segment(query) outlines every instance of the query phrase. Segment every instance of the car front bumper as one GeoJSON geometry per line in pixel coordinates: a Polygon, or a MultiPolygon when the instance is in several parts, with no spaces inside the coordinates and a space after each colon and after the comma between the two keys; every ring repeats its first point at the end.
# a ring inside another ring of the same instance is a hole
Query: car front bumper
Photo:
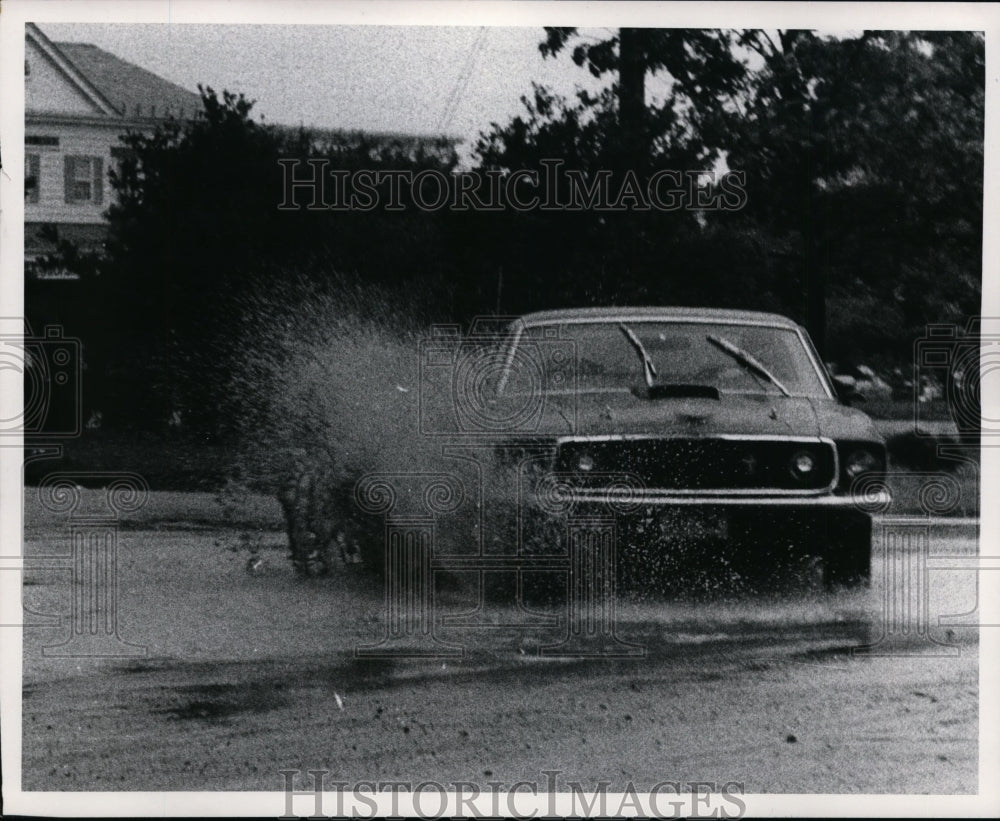
{"type": "Polygon", "coordinates": [[[739,509],[754,508],[839,509],[851,509],[871,513],[886,509],[892,501],[891,495],[886,489],[864,495],[841,494],[803,495],[734,495],[684,494],[650,491],[628,491],[623,493],[575,490],[569,498],[574,507],[605,506],[615,511],[627,512],[631,509],[647,507],[706,506],[723,508],[734,507],[739,509]]]}

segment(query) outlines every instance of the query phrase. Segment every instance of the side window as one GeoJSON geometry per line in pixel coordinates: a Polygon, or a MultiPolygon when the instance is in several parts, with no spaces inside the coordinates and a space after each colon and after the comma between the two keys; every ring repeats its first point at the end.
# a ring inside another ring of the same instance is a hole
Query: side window
{"type": "Polygon", "coordinates": [[[38,203],[40,195],[40,155],[25,153],[24,180],[24,199],[25,203],[38,203]]]}
{"type": "Polygon", "coordinates": [[[74,156],[66,155],[64,162],[65,202],[70,203],[91,203],[99,205],[103,202],[103,161],[101,157],[74,156]]]}

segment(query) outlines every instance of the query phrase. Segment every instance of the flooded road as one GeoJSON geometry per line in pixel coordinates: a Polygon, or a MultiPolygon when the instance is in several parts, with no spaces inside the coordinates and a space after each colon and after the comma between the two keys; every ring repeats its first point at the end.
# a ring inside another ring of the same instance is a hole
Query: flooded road
{"type": "MultiPolygon", "coordinates": [[[[296,580],[284,556],[282,534],[267,536],[255,572],[248,572],[245,554],[226,550],[234,535],[218,529],[193,528],[123,531],[118,554],[117,615],[122,647],[119,658],[61,658],[50,655],[66,639],[70,620],[50,617],[69,610],[72,582],[66,568],[30,568],[25,574],[26,627],[24,632],[23,771],[27,790],[282,790],[281,770],[326,769],[331,780],[537,781],[554,769],[563,783],[651,786],[662,781],[738,782],[748,792],[957,793],[977,790],[978,645],[974,614],[977,594],[975,570],[927,566],[925,596],[889,590],[878,544],[871,590],[791,593],[766,597],[675,600],[622,593],[614,603],[614,624],[602,633],[601,652],[582,656],[564,606],[533,607],[530,613],[495,599],[479,605],[475,585],[453,585],[436,592],[428,657],[404,659],[376,649],[389,633],[382,586],[351,571],[330,579],[296,580]]],[[[946,529],[932,532],[931,556],[973,557],[976,540],[946,529]]],[[[57,552],[58,540],[41,531],[26,539],[27,556],[57,552]]]]}

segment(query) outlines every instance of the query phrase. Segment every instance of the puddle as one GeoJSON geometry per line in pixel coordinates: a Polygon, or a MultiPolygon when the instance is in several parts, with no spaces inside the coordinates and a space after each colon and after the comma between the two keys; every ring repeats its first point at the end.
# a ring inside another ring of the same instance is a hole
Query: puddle
{"type": "Polygon", "coordinates": [[[262,685],[210,684],[172,688],[171,693],[176,695],[178,703],[154,708],[150,711],[173,720],[198,720],[209,721],[222,719],[242,714],[261,714],[279,708],[286,703],[280,691],[285,688],[281,683],[262,685]]]}

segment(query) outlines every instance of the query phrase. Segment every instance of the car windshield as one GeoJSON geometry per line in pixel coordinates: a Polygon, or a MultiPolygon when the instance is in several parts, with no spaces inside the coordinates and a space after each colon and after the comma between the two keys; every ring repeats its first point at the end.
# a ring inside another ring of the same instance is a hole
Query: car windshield
{"type": "MultiPolygon", "coordinates": [[[[624,390],[647,385],[649,363],[654,367],[656,385],[692,385],[712,387],[721,393],[782,394],[785,388],[790,395],[827,397],[824,385],[801,338],[794,329],[748,324],[636,320],[614,320],[530,326],[525,329],[519,344],[521,356],[512,357],[515,370],[518,362],[542,362],[548,390],[624,390]],[[553,380],[554,366],[560,375],[553,380]]],[[[512,373],[511,388],[521,381],[512,373]]]]}

